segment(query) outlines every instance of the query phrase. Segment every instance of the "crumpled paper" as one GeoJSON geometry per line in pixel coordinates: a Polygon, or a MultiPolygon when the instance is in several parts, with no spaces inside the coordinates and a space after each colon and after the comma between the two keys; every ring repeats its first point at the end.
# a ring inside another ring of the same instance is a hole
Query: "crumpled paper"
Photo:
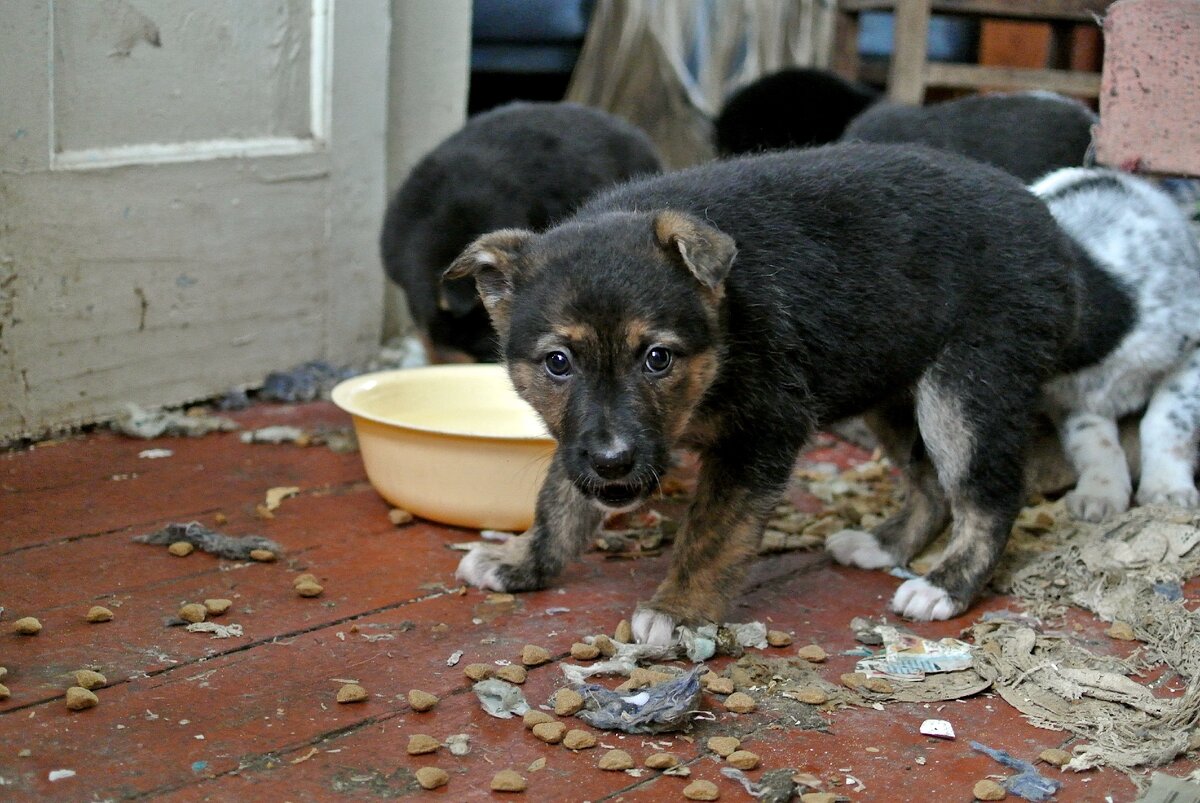
{"type": "Polygon", "coordinates": [[[520,688],[513,684],[496,678],[479,681],[472,686],[472,690],[478,698],[485,712],[496,718],[507,719],[515,716],[522,716],[531,709],[520,688]]]}
{"type": "Polygon", "coordinates": [[[617,730],[629,733],[660,733],[686,729],[690,724],[692,714],[696,712],[701,694],[699,676],[708,670],[700,665],[678,678],[655,685],[632,694],[621,694],[593,684],[584,684],[577,689],[584,699],[584,708],[575,715],[591,726],[606,730],[617,730]]]}

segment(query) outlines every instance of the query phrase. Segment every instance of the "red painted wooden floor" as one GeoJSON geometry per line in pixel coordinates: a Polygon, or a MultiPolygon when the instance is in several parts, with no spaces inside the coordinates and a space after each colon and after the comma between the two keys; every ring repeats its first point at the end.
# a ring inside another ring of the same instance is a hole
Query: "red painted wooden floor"
{"type": "MultiPolygon", "coordinates": [[[[422,522],[396,529],[365,478],[358,454],[335,454],[326,448],[241,444],[236,433],[148,442],[99,433],[0,455],[0,659],[12,697],[0,703],[0,799],[320,800],[434,794],[453,801],[493,797],[488,780],[501,768],[516,768],[529,780],[526,795],[538,800],[681,800],[686,779],[599,771],[599,749],[575,753],[534,740],[516,720],[500,721],[481,713],[460,670],[466,663],[517,659],[524,644],[539,644],[561,657],[581,635],[611,631],[656,586],[666,559],[613,560],[592,553],[566,573],[556,589],[518,596],[514,607],[489,605],[482,591],[452,592],[458,554],[446,546],[475,534],[422,522]],[[181,559],[130,538],[170,523],[198,520],[213,527],[220,513],[230,534],[261,533],[284,544],[287,555],[277,563],[240,564],[197,553],[181,559]],[[220,640],[163,625],[181,603],[228,597],[235,606],[217,622],[242,624],[245,637],[220,640]],[[66,672],[95,666],[109,679],[96,708],[73,713],[65,708],[66,672]],[[406,755],[407,736],[470,734],[470,754],[406,755]],[[254,513],[268,488],[292,485],[302,488],[266,521],[254,513]],[[411,772],[427,764],[445,768],[451,781],[436,793],[419,790],[411,772]],[[359,681],[371,694],[365,703],[339,706],[333,698],[343,679],[359,681]],[[315,573],[326,590],[318,599],[299,598],[291,582],[302,571],[315,573]],[[415,687],[442,697],[434,711],[416,714],[404,698],[415,687]],[[33,638],[11,633],[13,619],[39,617],[45,629],[33,638]],[[83,614],[98,603],[116,612],[109,623],[87,624],[83,614]],[[147,448],[172,448],[170,459],[138,459],[147,448]],[[54,770],[73,770],[75,776],[50,782],[54,770]],[[445,663],[457,649],[464,653],[460,666],[445,663]],[[545,769],[526,771],[540,757],[545,769]]],[[[693,777],[715,781],[724,800],[749,800],[742,788],[722,777],[702,746],[709,735],[735,733],[763,758],[762,771],[787,767],[816,774],[850,800],[969,800],[974,782],[1004,770],[966,746],[972,738],[1028,759],[1067,740],[1064,734],[1034,729],[997,698],[982,696],[941,708],[958,730],[958,741],[941,742],[918,735],[918,724],[937,708],[902,704],[825,713],[825,730],[782,729],[765,714],[730,715],[706,697],[718,718],[696,728],[694,744],[675,737],[671,749],[691,762],[693,777]],[[843,785],[847,774],[862,780],[864,792],[843,785]]],[[[797,644],[817,642],[832,655],[821,671],[833,683],[856,659],[837,654],[855,646],[848,625],[853,616],[880,614],[898,581],[884,574],[834,568],[819,554],[794,553],[762,560],[732,620],[760,619],[796,634],[797,644]]],[[[235,416],[246,426],[291,423],[308,427],[349,423],[331,404],[261,406],[235,416]]],[[[1134,786],[1122,775],[1107,771],[1065,776],[1059,800],[1131,800],[1134,786]]],[[[561,681],[553,664],[533,669],[524,690],[532,703],[542,703],[561,681]]],[[[992,598],[960,620],[916,627],[925,636],[955,635],[982,610],[1012,603],[992,598]]],[[[638,762],[654,750],[640,738],[602,734],[600,742],[625,748],[638,762]]],[[[834,444],[817,456],[846,463],[866,457],[852,446],[834,444]]],[[[1083,637],[1105,642],[1101,625],[1083,617],[1083,637]]]]}

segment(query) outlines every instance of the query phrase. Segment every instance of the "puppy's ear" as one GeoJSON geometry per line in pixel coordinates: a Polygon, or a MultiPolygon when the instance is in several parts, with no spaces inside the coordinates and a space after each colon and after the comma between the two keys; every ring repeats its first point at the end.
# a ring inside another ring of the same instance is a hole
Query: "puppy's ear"
{"type": "Polygon", "coordinates": [[[495,326],[501,332],[506,331],[510,301],[513,290],[513,279],[521,253],[534,234],[530,231],[515,229],[503,229],[479,237],[459,255],[443,274],[444,281],[470,277],[474,278],[479,295],[495,326]]]}
{"type": "Polygon", "coordinates": [[[658,212],[654,222],[655,235],[661,247],[672,252],[676,252],[693,275],[709,290],[717,290],[728,274],[737,252],[736,244],[731,237],[685,213],[672,210],[658,212]]]}

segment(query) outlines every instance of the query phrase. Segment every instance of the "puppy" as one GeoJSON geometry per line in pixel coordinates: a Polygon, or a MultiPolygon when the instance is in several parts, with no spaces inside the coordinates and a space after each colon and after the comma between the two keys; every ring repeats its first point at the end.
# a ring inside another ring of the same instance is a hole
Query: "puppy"
{"type": "Polygon", "coordinates": [[[1084,165],[1091,142],[1091,129],[1098,119],[1091,110],[1076,100],[1048,92],[1026,92],[1022,93],[977,95],[922,107],[904,106],[882,103],[867,110],[847,126],[842,141],[921,144],[961,154],[998,167],[1029,183],[1056,169],[1084,165]]]}
{"type": "Polygon", "coordinates": [[[379,242],[386,275],[403,288],[415,323],[434,345],[465,352],[477,360],[495,360],[498,353],[494,332],[470,282],[451,282],[439,288],[440,276],[453,259],[477,236],[491,230],[508,227],[542,228],[566,216],[593,192],[634,176],[660,172],[661,162],[654,146],[642,131],[614,116],[598,110],[567,103],[514,103],[474,117],[419,162],[388,205],[379,242]]]}
{"type": "Polygon", "coordinates": [[[1141,476],[1135,499],[1142,504],[1157,503],[1196,508],[1200,500],[1194,481],[1200,425],[1200,253],[1186,220],[1170,197],[1147,181],[1108,169],[1076,169],[1059,170],[1034,184],[1031,190],[1045,201],[1056,220],[1099,268],[1113,277],[1121,295],[1089,311],[1122,335],[1113,350],[1085,369],[1053,379],[1045,388],[1046,404],[1057,425],[1064,448],[1080,479],[1066,498],[1067,509],[1076,517],[1095,522],[1128,509],[1132,488],[1131,475],[1118,435],[1118,418],[1145,409],[1140,425],[1141,476]]]}
{"type": "Polygon", "coordinates": [[[765,75],[741,88],[729,97],[714,122],[714,138],[718,153],[723,156],[738,155],[761,151],[816,146],[837,141],[850,121],[879,98],[879,92],[868,85],[849,81],[828,70],[805,68],[792,68],[765,75]]]}
{"type": "Polygon", "coordinates": [[[697,492],[678,533],[667,577],[632,619],[639,642],[667,643],[677,624],[720,620],[756,550],[766,520],[788,483],[797,453],[816,427],[864,412],[908,481],[903,512],[835,553],[846,562],[869,567],[906,562],[953,517],[953,538],[942,560],[925,578],[904,583],[893,600],[896,610],[915,619],[948,618],[968,607],[1002,551],[1022,499],[1022,455],[1041,386],[1076,339],[1077,312],[1087,281],[1075,272],[1076,253],[1043,204],[1011,176],[985,165],[920,147],[844,145],[733,159],[624,185],[589,202],[573,217],[541,235],[519,230],[493,232],[475,241],[448,269],[449,278],[472,277],[500,335],[509,372],[519,393],[538,411],[559,443],[528,535],[477,549],[462,559],[458,577],[475,585],[511,592],[545,587],[594,534],[606,512],[634,509],[654,491],[674,445],[694,447],[702,460],[697,492]]]}

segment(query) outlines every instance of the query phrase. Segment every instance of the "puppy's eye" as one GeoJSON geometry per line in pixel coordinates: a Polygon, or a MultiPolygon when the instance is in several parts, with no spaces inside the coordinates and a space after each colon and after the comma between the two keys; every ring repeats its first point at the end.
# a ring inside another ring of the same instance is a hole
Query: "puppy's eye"
{"type": "Polygon", "coordinates": [[[549,352],[544,361],[547,372],[552,376],[561,378],[567,376],[571,371],[572,365],[569,357],[565,352],[559,351],[549,352]]]}
{"type": "Polygon", "coordinates": [[[646,371],[653,374],[659,374],[664,372],[672,365],[672,355],[669,349],[661,346],[654,346],[649,349],[646,354],[644,366],[646,371]]]}

